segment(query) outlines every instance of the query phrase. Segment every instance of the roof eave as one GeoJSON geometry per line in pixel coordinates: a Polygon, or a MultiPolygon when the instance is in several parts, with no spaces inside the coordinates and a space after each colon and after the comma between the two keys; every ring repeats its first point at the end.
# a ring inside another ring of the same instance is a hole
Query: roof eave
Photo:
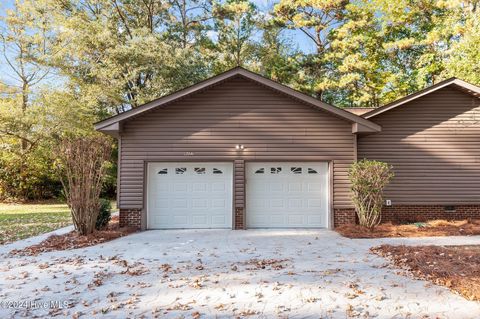
{"type": "Polygon", "coordinates": [[[118,122],[108,125],[101,126],[101,127],[97,124],[94,125],[95,130],[112,136],[118,138],[121,130],[121,126],[119,122],[118,122]]]}
{"type": "Polygon", "coordinates": [[[358,123],[353,123],[352,126],[352,132],[353,134],[370,133],[374,133],[379,132],[381,131],[381,127],[379,125],[378,128],[374,128],[368,127],[358,123]]]}
{"type": "Polygon", "coordinates": [[[476,97],[480,97],[480,87],[474,85],[459,79],[455,78],[451,78],[444,81],[438,83],[430,87],[409,95],[400,99],[366,113],[362,115],[363,118],[368,119],[397,107],[431,93],[443,88],[451,85],[455,85],[469,92],[476,97]]]}

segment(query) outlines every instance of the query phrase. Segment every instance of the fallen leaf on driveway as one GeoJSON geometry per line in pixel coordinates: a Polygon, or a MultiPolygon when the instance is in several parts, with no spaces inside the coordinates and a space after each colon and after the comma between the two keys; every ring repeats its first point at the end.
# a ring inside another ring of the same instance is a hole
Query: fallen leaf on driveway
{"type": "Polygon", "coordinates": [[[289,259],[251,259],[247,261],[242,264],[253,265],[257,269],[266,269],[267,267],[274,270],[280,270],[286,267],[285,263],[289,261],[289,259]]]}
{"type": "Polygon", "coordinates": [[[178,303],[172,307],[167,308],[168,311],[177,310],[181,310],[185,311],[190,310],[193,308],[190,306],[191,305],[178,303]]]}
{"type": "Polygon", "coordinates": [[[219,304],[215,306],[214,309],[221,311],[227,310],[226,309],[226,308],[224,304],[219,304]]]}
{"type": "Polygon", "coordinates": [[[254,310],[248,309],[249,310],[244,310],[238,313],[238,315],[243,316],[251,316],[256,315],[261,313],[259,312],[254,310]]]}

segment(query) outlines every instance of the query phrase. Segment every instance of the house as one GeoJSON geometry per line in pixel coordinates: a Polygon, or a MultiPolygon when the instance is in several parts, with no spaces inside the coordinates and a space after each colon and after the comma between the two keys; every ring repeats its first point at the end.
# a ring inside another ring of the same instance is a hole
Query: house
{"type": "Polygon", "coordinates": [[[355,213],[350,197],[348,170],[353,161],[363,158],[382,160],[393,165],[396,177],[386,190],[386,205],[384,209],[384,220],[445,217],[450,218],[480,217],[480,88],[456,79],[451,79],[377,109],[355,109],[350,112],[325,103],[241,68],[236,68],[192,86],[95,124],[95,129],[119,138],[119,154],[118,200],[121,224],[147,229],[190,228],[295,228],[320,227],[331,228],[342,224],[355,222],[355,213]]]}

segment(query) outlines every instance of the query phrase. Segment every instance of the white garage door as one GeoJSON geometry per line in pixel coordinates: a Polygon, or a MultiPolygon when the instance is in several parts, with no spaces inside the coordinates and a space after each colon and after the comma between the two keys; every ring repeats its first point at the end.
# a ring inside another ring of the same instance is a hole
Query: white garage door
{"type": "Polygon", "coordinates": [[[282,162],[280,163],[251,163],[247,165],[247,182],[246,186],[247,206],[247,228],[265,228],[328,227],[328,200],[329,196],[328,183],[328,163],[294,163],[282,162]]]}
{"type": "Polygon", "coordinates": [[[150,229],[185,228],[232,228],[232,164],[228,163],[150,163],[148,167],[147,216],[147,224],[150,229]]]}

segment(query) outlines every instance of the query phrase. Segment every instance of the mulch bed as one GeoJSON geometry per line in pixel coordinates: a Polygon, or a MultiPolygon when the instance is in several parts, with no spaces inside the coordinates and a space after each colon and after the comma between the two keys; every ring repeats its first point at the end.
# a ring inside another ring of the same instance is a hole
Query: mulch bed
{"type": "Polygon", "coordinates": [[[97,231],[92,234],[85,236],[80,236],[75,230],[62,235],[53,235],[38,244],[21,249],[15,249],[10,252],[11,255],[28,256],[35,256],[41,253],[55,251],[74,249],[92,246],[125,236],[136,231],[136,228],[125,227],[119,228],[119,220],[118,216],[114,216],[105,230],[97,231]]]}
{"type": "Polygon", "coordinates": [[[457,293],[465,297],[466,299],[480,301],[480,246],[402,246],[382,245],[371,249],[372,252],[386,258],[396,266],[407,271],[416,278],[427,280],[435,284],[445,286],[457,293]]]}
{"type": "Polygon", "coordinates": [[[359,225],[343,225],[334,229],[343,236],[350,238],[373,238],[396,237],[414,237],[437,236],[461,236],[480,235],[480,220],[466,220],[456,221],[434,220],[423,223],[417,223],[402,225],[397,225],[390,223],[384,223],[379,225],[372,231],[359,225]]]}

